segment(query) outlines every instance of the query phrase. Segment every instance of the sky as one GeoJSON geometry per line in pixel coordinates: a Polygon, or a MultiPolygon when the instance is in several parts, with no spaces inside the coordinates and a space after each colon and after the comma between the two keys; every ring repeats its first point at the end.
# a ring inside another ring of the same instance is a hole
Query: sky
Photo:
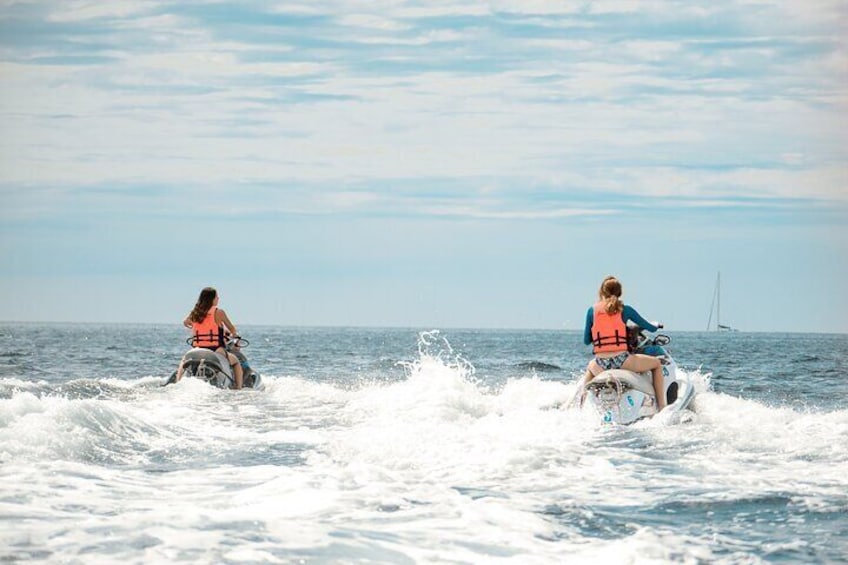
{"type": "Polygon", "coordinates": [[[705,330],[719,271],[721,275],[721,322],[744,331],[848,332],[848,39],[848,3],[843,0],[579,1],[551,0],[56,1],[0,0],[0,320],[179,324],[205,285],[218,288],[222,306],[237,325],[289,325],[579,329],[607,274],[621,278],[625,301],[672,331],[705,330]]]}

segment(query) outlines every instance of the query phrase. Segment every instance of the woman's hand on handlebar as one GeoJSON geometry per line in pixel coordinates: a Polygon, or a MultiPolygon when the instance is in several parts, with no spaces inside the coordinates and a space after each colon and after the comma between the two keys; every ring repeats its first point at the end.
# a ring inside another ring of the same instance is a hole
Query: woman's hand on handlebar
{"type": "Polygon", "coordinates": [[[228,345],[235,348],[239,348],[247,346],[249,344],[248,340],[244,339],[239,335],[232,334],[228,334],[226,338],[228,345]]]}

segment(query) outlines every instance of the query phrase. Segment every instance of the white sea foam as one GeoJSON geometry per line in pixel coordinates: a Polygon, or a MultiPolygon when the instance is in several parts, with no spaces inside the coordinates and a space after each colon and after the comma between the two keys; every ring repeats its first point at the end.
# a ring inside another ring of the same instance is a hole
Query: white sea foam
{"type": "Polygon", "coordinates": [[[374,561],[552,563],[567,555],[572,562],[640,562],[757,561],[746,547],[716,555],[712,536],[680,533],[663,521],[668,512],[701,512],[701,506],[741,500],[766,508],[791,506],[809,512],[838,512],[847,509],[845,472],[848,411],[798,411],[710,391],[708,374],[689,372],[698,389],[693,415],[685,424],[656,418],[628,427],[601,426],[589,411],[560,409],[574,394],[574,384],[516,376],[495,389],[478,381],[473,367],[450,351],[426,352],[407,366],[406,379],[344,387],[296,376],[266,375],[266,392],[235,394],[189,379],[165,388],[149,380],[101,383],[111,387],[101,396],[79,398],[39,393],[43,389],[5,380],[8,397],[0,400],[0,481],[3,485],[0,513],[11,518],[0,534],[3,558],[73,560],[93,554],[104,560],[217,562],[227,560],[350,562],[360,557],[374,561]],[[644,526],[626,514],[657,508],[644,526]]]}

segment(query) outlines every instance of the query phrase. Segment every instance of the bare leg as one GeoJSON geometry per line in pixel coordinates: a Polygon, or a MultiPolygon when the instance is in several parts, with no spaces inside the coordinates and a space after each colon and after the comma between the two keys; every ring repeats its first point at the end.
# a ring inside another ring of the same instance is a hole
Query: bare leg
{"type": "Polygon", "coordinates": [[[241,389],[243,386],[243,369],[239,360],[234,354],[228,353],[228,358],[234,373],[235,389],[241,389]]]}
{"type": "Polygon", "coordinates": [[[587,372],[585,376],[585,384],[587,384],[596,376],[605,370],[593,359],[589,363],[587,368],[587,372]]]}
{"type": "Polygon", "coordinates": [[[184,367],[185,357],[183,357],[180,362],[177,370],[175,380],[174,382],[178,382],[181,378],[184,370],[184,367]]]}
{"type": "Polygon", "coordinates": [[[585,389],[589,382],[598,374],[602,372],[602,368],[592,359],[589,364],[585,373],[578,385],[577,389],[574,396],[567,406],[572,407],[576,405],[582,406],[585,395],[585,389]]]}
{"type": "Polygon", "coordinates": [[[630,354],[622,365],[623,369],[635,372],[640,373],[650,370],[652,374],[653,387],[655,392],[658,412],[665,408],[666,402],[664,391],[664,381],[660,359],[652,356],[640,354],[630,354]]]}

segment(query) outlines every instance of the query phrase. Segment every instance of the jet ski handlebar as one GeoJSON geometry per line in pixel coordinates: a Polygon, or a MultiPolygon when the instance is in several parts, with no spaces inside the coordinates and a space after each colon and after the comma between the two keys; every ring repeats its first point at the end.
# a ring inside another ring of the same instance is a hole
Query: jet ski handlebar
{"type": "Polygon", "coordinates": [[[235,347],[242,348],[249,346],[249,341],[241,336],[233,336],[231,335],[226,337],[227,345],[235,347]]]}
{"type": "MultiPolygon", "coordinates": [[[[672,340],[669,336],[662,334],[657,334],[652,337],[648,334],[646,330],[634,324],[628,323],[628,341],[630,345],[631,352],[641,349],[649,345],[667,345],[672,340]]],[[[656,322],[654,324],[659,330],[664,327],[662,323],[656,322]]]]}

